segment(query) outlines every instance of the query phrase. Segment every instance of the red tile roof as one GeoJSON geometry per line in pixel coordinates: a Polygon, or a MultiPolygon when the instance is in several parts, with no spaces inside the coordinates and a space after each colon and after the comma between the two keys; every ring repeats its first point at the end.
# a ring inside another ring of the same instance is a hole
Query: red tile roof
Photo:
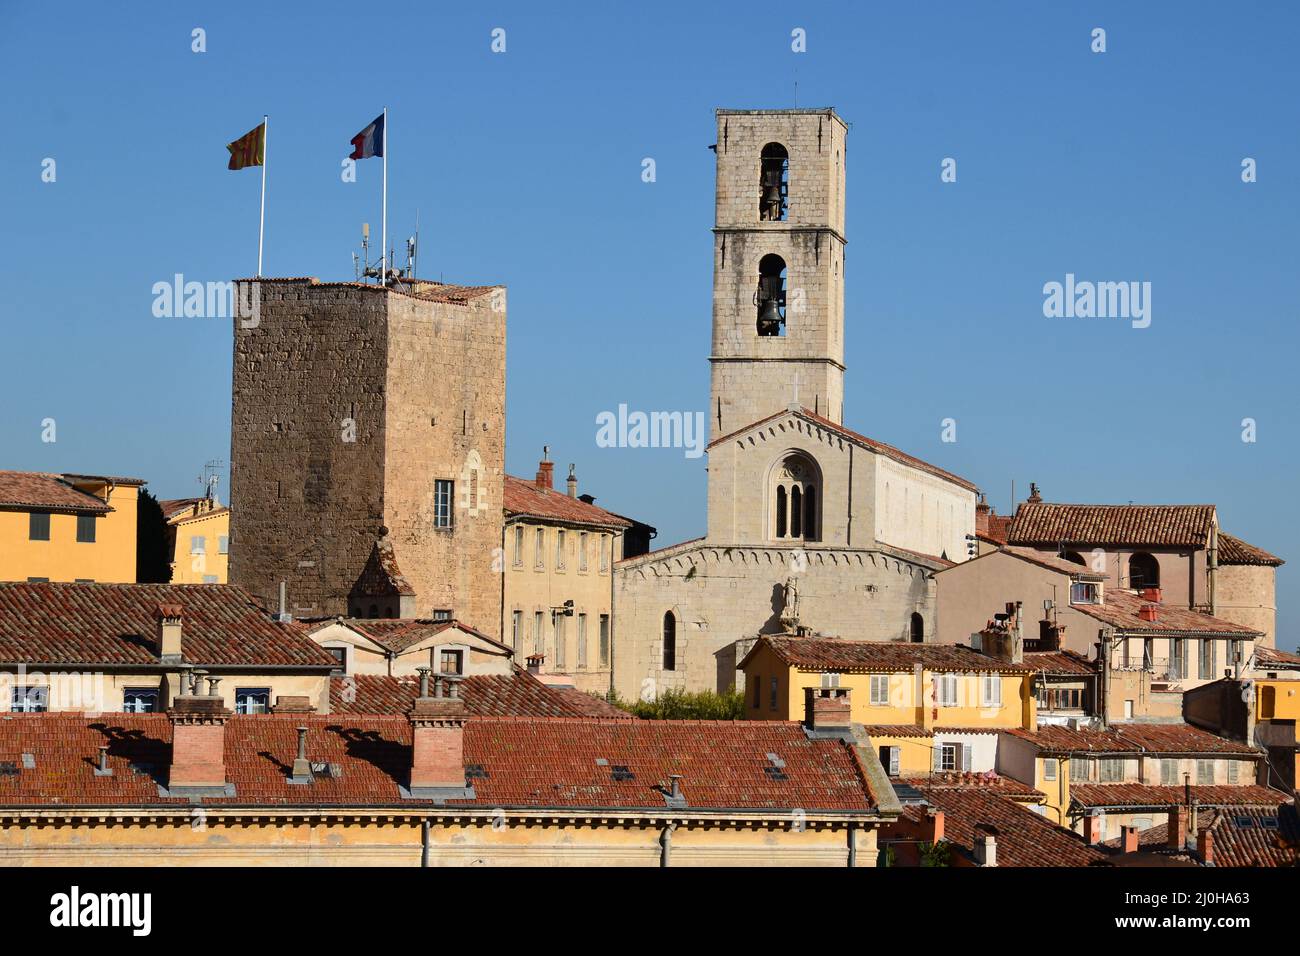
{"type": "MultiPolygon", "coordinates": [[[[515,668],[510,675],[470,675],[462,681],[461,690],[468,712],[475,716],[564,717],[603,716],[632,719],[630,714],[606,704],[608,710],[595,706],[601,702],[582,694],[591,702],[580,701],[556,688],[544,684],[520,668],[515,668]]],[[[409,712],[419,691],[419,679],[361,674],[330,678],[330,708],[333,713],[384,715],[404,715],[409,712]]]]}
{"type": "Polygon", "coordinates": [[[1002,551],[1017,558],[1082,580],[1093,581],[1104,581],[1108,575],[1102,572],[1095,572],[1088,567],[1062,557],[1043,553],[1029,548],[1012,545],[1003,546],[1002,551]]]}
{"type": "Polygon", "coordinates": [[[943,772],[922,776],[902,777],[903,782],[921,789],[974,789],[1010,797],[1019,800],[1031,798],[1042,798],[1047,796],[1040,791],[1011,777],[1000,775],[993,771],[983,772],[943,772]]]}
{"type": "Polygon", "coordinates": [[[1262,670],[1285,670],[1300,669],[1300,655],[1269,647],[1257,646],[1254,651],[1255,667],[1262,670]]]}
{"type": "Polygon", "coordinates": [[[1208,822],[1204,817],[1198,822],[1212,834],[1214,863],[1218,867],[1295,867],[1300,865],[1300,815],[1292,802],[1274,808],[1254,807],[1234,807],[1205,811],[1209,816],[1208,822]]]}
{"type": "Polygon", "coordinates": [[[196,504],[207,499],[200,497],[172,499],[161,499],[157,501],[165,519],[170,519],[176,515],[191,510],[196,504]]]}
{"type": "Polygon", "coordinates": [[[863,729],[868,737],[880,736],[885,737],[908,738],[928,738],[933,736],[933,731],[914,724],[903,724],[901,725],[864,725],[863,729]]]}
{"type": "Polygon", "coordinates": [[[822,428],[827,429],[867,449],[898,462],[959,485],[969,490],[978,492],[977,486],[967,480],[904,452],[899,449],[851,430],[805,407],[787,409],[768,416],[709,442],[709,448],[785,416],[792,415],[800,417],[822,428]]]}
{"type": "MultiPolygon", "coordinates": [[[[976,826],[992,826],[996,830],[997,862],[998,867],[1078,867],[1091,865],[1104,859],[1106,854],[1087,844],[1076,834],[1019,805],[1013,800],[988,789],[926,786],[918,784],[918,788],[929,805],[944,813],[944,837],[964,855],[973,856],[976,826]]],[[[915,822],[923,822],[926,816],[926,806],[910,805],[904,809],[904,816],[915,822]]],[[[888,840],[894,827],[890,826],[882,829],[882,841],[888,840]]]]}
{"type": "Polygon", "coordinates": [[[1058,544],[1206,548],[1215,516],[1214,505],[1091,505],[1023,502],[1018,507],[1009,529],[1008,540],[1014,544],[1058,544]]]}
{"type": "Polygon", "coordinates": [[[1229,534],[1220,531],[1218,538],[1218,561],[1220,565],[1239,565],[1280,566],[1286,562],[1282,559],[1229,534]]]}
{"type": "Polygon", "coordinates": [[[34,472],[0,471],[0,508],[30,509],[93,514],[104,514],[114,510],[101,499],[75,488],[62,475],[34,472]]]}
{"type": "Polygon", "coordinates": [[[160,604],[174,604],[183,608],[182,635],[183,661],[197,665],[334,667],[335,659],[306,636],[300,625],[276,622],[263,606],[242,589],[232,585],[93,584],[0,582],[0,662],[33,666],[78,665],[158,664],[157,613],[160,604]]]}
{"type": "Polygon", "coordinates": [[[550,689],[562,698],[581,716],[601,717],[613,719],[634,719],[631,714],[598,696],[573,687],[550,685],[550,689]]]}
{"type": "Polygon", "coordinates": [[[1026,652],[1022,656],[1026,666],[1046,675],[1055,676],[1094,676],[1097,672],[1095,664],[1079,653],[1069,650],[1026,652]]]}
{"type": "Polygon", "coordinates": [[[569,524],[615,529],[632,527],[632,521],[576,498],[571,498],[566,492],[539,488],[534,481],[506,475],[503,499],[505,513],[511,517],[529,517],[569,524]]]}
{"type": "Polygon", "coordinates": [[[423,641],[454,627],[507,652],[512,651],[508,646],[492,637],[458,620],[443,620],[388,618],[369,619],[363,618],[331,618],[313,622],[310,630],[314,632],[337,622],[357,631],[391,652],[398,654],[423,641]]]}
{"type": "MultiPolygon", "coordinates": [[[[1186,795],[1184,786],[1158,786],[1139,784],[1075,784],[1070,785],[1071,803],[1083,808],[1167,807],[1172,805],[1185,803],[1186,795]]],[[[1204,806],[1244,806],[1248,805],[1275,806],[1288,799],[1287,795],[1263,786],[1255,785],[1230,786],[1190,786],[1191,798],[1204,806]]]]}
{"type": "MultiPolygon", "coordinates": [[[[855,750],[838,739],[809,739],[795,722],[628,721],[585,718],[475,718],[464,726],[464,758],[477,796],[453,804],[492,808],[555,808],[665,811],[663,787],[678,773],[689,810],[871,812],[876,804],[855,750]],[[614,768],[627,768],[627,779],[614,779],[614,768]]],[[[236,795],[204,799],[204,805],[269,806],[420,806],[420,800],[404,801],[398,789],[407,782],[411,760],[409,720],[400,716],[272,714],[230,717],[225,730],[225,764],[236,795]],[[309,785],[289,784],[299,726],[308,726],[307,749],[311,761],[333,765],[337,773],[316,774],[309,785]]],[[[167,715],[9,714],[0,719],[0,761],[17,764],[18,773],[0,775],[0,806],[79,806],[189,805],[185,798],[159,796],[170,760],[171,723],[167,715]],[[101,744],[107,744],[111,776],[95,776],[94,765],[101,744]],[[32,754],[33,769],[23,766],[22,753],[32,754]]]]}
{"type": "Polygon", "coordinates": [[[873,671],[883,672],[911,671],[918,662],[927,670],[974,673],[985,672],[1014,673],[1030,673],[1031,669],[1022,665],[1015,665],[980,653],[964,645],[923,644],[898,642],[863,642],[838,639],[767,635],[760,638],[751,650],[750,655],[765,644],[786,664],[805,670],[873,671]]]}
{"type": "Polygon", "coordinates": [[[1039,725],[1034,732],[1014,727],[1006,732],[1033,743],[1046,753],[1144,753],[1167,754],[1236,754],[1256,756],[1259,752],[1250,745],[1227,739],[1188,724],[1123,723],[1113,725],[1107,730],[1082,728],[1075,731],[1066,726],[1054,724],[1039,725]]]}
{"type": "Polygon", "coordinates": [[[1157,604],[1157,621],[1148,621],[1140,618],[1140,609],[1150,603],[1137,594],[1118,589],[1106,589],[1103,595],[1104,604],[1071,603],[1071,608],[1124,632],[1149,635],[1166,634],[1197,634],[1220,635],[1240,639],[1261,636],[1261,632],[1240,624],[1224,620],[1187,608],[1165,603],[1157,604]]]}

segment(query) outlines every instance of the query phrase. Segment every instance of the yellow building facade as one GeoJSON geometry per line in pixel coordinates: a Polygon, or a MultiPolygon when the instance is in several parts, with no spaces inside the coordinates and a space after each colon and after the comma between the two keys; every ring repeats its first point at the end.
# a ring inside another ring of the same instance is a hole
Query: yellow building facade
{"type": "Polygon", "coordinates": [[[0,581],[24,581],[133,583],[137,578],[137,499],[144,480],[120,477],[0,471],[0,581]]]}
{"type": "Polygon", "coordinates": [[[212,497],[160,502],[168,528],[168,540],[172,573],[171,584],[226,584],[228,579],[228,568],[230,509],[222,506],[212,497]]]}

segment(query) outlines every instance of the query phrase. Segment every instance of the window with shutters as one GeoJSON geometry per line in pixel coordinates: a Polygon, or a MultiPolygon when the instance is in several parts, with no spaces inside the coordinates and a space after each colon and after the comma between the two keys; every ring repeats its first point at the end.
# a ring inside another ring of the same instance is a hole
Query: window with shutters
{"type": "Polygon", "coordinates": [[[1000,674],[987,674],[982,676],[981,684],[982,688],[982,707],[1001,707],[1001,692],[1002,684],[1000,674]]]}
{"type": "Polygon", "coordinates": [[[537,655],[544,655],[544,614],[541,610],[534,613],[533,630],[533,653],[537,655]]]}
{"type": "Polygon", "coordinates": [[[937,687],[938,705],[946,707],[957,707],[957,691],[958,679],[956,674],[942,674],[935,677],[937,687]]]}
{"type": "Polygon", "coordinates": [[[607,535],[600,535],[600,561],[599,568],[602,573],[608,571],[610,555],[610,544],[611,538],[607,535]]]}
{"type": "Polygon", "coordinates": [[[897,746],[882,746],[880,749],[880,762],[890,777],[896,777],[900,774],[901,754],[901,748],[897,746]]]}
{"type": "Polygon", "coordinates": [[[222,555],[228,555],[229,551],[229,536],[223,535],[218,537],[218,553],[222,555]]]}
{"type": "Polygon", "coordinates": [[[1215,641],[1203,638],[1200,642],[1198,677],[1203,680],[1212,680],[1215,676],[1215,641]]]}
{"type": "Polygon", "coordinates": [[[609,630],[610,622],[609,615],[603,613],[599,618],[599,659],[601,668],[609,666],[610,660],[610,634],[609,630]]]}
{"type": "Polygon", "coordinates": [[[567,619],[563,614],[555,616],[554,622],[555,642],[555,667],[562,670],[566,665],[566,623],[567,619]]]}
{"type": "Polygon", "coordinates": [[[201,535],[191,536],[190,553],[193,555],[206,553],[206,537],[201,535]]]}
{"type": "Polygon", "coordinates": [[[80,543],[94,543],[96,539],[96,515],[77,515],[76,540],[80,543]]]}
{"type": "Polygon", "coordinates": [[[50,512],[30,512],[29,517],[29,540],[36,541],[50,541],[50,512]]]}
{"type": "Polygon", "coordinates": [[[563,572],[566,568],[566,533],[562,528],[556,531],[556,550],[555,569],[563,572]]]}
{"type": "Polygon", "coordinates": [[[1204,785],[1206,786],[1215,784],[1215,761],[1207,759],[1198,759],[1196,762],[1196,781],[1198,785],[1204,785]]]}
{"type": "Polygon", "coordinates": [[[939,752],[938,770],[942,771],[956,771],[959,769],[961,749],[959,744],[950,743],[940,745],[939,752]]]}
{"type": "Polygon", "coordinates": [[[889,702],[889,675],[872,675],[870,681],[870,705],[875,706],[887,706],[889,702]]]}
{"type": "Polygon", "coordinates": [[[588,664],[587,641],[587,613],[579,613],[577,620],[577,667],[584,670],[588,664]]]}
{"type": "Polygon", "coordinates": [[[1227,783],[1235,786],[1238,782],[1239,776],[1239,761],[1230,759],[1227,763],[1227,783]]]}
{"type": "Polygon", "coordinates": [[[1043,779],[1047,782],[1055,782],[1057,779],[1058,761],[1053,758],[1048,758],[1043,761],[1043,779]]]}
{"type": "Polygon", "coordinates": [[[588,569],[588,558],[587,554],[588,544],[588,533],[584,532],[579,532],[578,537],[578,572],[586,572],[588,569]]]}
{"type": "Polygon", "coordinates": [[[513,567],[522,567],[524,560],[523,554],[524,548],[524,526],[518,525],[514,529],[513,567]]]}
{"type": "Polygon", "coordinates": [[[1124,760],[1120,758],[1104,758],[1099,761],[1100,782],[1104,783],[1117,782],[1122,782],[1124,778],[1124,760]]]}
{"type": "Polygon", "coordinates": [[[517,659],[523,653],[522,640],[523,636],[522,631],[522,610],[514,610],[512,613],[512,646],[517,659]]]}
{"type": "Polygon", "coordinates": [[[535,568],[540,570],[544,568],[545,530],[542,528],[537,528],[535,532],[535,555],[534,560],[535,568]]]}
{"type": "Polygon", "coordinates": [[[1176,759],[1165,758],[1160,761],[1161,785],[1168,786],[1173,786],[1179,783],[1178,775],[1179,767],[1179,761],[1176,759]]]}
{"type": "Polygon", "coordinates": [[[775,711],[778,707],[778,694],[779,684],[777,676],[773,676],[770,680],[769,701],[769,709],[775,711]]]}

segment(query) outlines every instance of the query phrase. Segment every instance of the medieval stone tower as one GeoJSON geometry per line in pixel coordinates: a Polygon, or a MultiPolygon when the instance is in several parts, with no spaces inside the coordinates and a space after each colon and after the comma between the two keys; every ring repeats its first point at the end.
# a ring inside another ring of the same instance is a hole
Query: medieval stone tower
{"type": "Polygon", "coordinates": [[[232,423],[230,580],[275,606],[281,581],[286,585],[289,610],[297,616],[454,617],[491,635],[499,632],[501,583],[493,568],[502,533],[505,373],[505,288],[465,287],[413,281],[390,287],[300,279],[258,281],[255,319],[235,319],[232,423]]]}
{"type": "Polygon", "coordinates": [[[842,419],[844,363],[843,354],[844,205],[846,124],[832,109],[717,110],[714,288],[710,417],[712,438],[725,435],[797,403],[838,424],[842,419]]]}

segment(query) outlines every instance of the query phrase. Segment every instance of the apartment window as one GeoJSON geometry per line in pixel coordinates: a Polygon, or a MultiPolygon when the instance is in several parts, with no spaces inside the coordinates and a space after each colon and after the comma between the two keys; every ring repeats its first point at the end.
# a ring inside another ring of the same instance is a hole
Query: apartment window
{"type": "Polygon", "coordinates": [[[434,609],[432,612],[432,620],[436,622],[445,622],[453,620],[453,613],[451,609],[434,609]]]}
{"type": "Polygon", "coordinates": [[[50,541],[50,512],[30,512],[29,517],[29,540],[38,541],[50,541]]]}
{"type": "Polygon", "coordinates": [[[1119,758],[1104,758],[1099,761],[1100,778],[1099,782],[1104,783],[1122,782],[1124,778],[1124,760],[1119,758]]]}
{"type": "Polygon", "coordinates": [[[518,610],[514,610],[512,614],[512,645],[516,658],[522,654],[522,611],[518,610]]]}
{"type": "Polygon", "coordinates": [[[1200,650],[1198,664],[1198,677],[1203,680],[1212,680],[1215,676],[1215,645],[1213,641],[1208,639],[1202,639],[1200,643],[1200,650]]]}
{"type": "Polygon", "coordinates": [[[587,640],[587,614],[579,613],[577,619],[577,667],[584,670],[588,665],[587,640]]]}
{"type": "Polygon", "coordinates": [[[1161,785],[1166,786],[1175,786],[1180,782],[1178,778],[1179,764],[1179,760],[1166,758],[1160,760],[1161,785]]]}
{"type": "Polygon", "coordinates": [[[565,553],[566,537],[566,533],[562,528],[556,532],[556,555],[555,566],[556,570],[561,571],[565,570],[566,566],[566,557],[565,553]]]}
{"type": "Polygon", "coordinates": [[[227,555],[229,551],[229,536],[225,535],[218,536],[218,553],[222,555],[227,555]]]}
{"type": "Polygon", "coordinates": [[[884,746],[880,748],[880,760],[882,765],[886,770],[889,776],[896,777],[900,774],[901,754],[901,748],[897,746],[884,746]]]}
{"type": "Polygon", "coordinates": [[[777,710],[778,706],[778,696],[779,684],[777,676],[770,677],[769,688],[769,709],[773,711],[777,710]]]}
{"type": "Polygon", "coordinates": [[[513,567],[523,567],[524,531],[523,525],[514,527],[513,567]]]}
{"type": "Polygon", "coordinates": [[[1095,583],[1075,582],[1071,586],[1071,603],[1080,604],[1094,604],[1098,603],[1098,587],[1095,583]]]}
{"type": "Polygon", "coordinates": [[[1182,639],[1170,639],[1170,658],[1169,675],[1171,679],[1182,679],[1186,674],[1186,641],[1182,639]]]}
{"type": "Polygon", "coordinates": [[[567,618],[563,615],[557,615],[554,622],[555,642],[555,664],[558,669],[564,669],[566,665],[566,624],[567,618]]]}
{"type": "Polygon", "coordinates": [[[248,715],[268,713],[270,708],[270,697],[271,693],[269,688],[237,688],[235,694],[235,713],[248,715]]]}
{"type": "Polygon", "coordinates": [[[601,572],[605,572],[609,569],[610,547],[611,538],[607,535],[601,535],[600,542],[600,563],[599,568],[601,572]]]}
{"type": "Polygon", "coordinates": [[[1213,760],[1201,759],[1196,760],[1196,781],[1197,785],[1213,785],[1215,782],[1215,763],[1213,760]]]}
{"type": "Polygon", "coordinates": [[[533,630],[533,653],[537,655],[544,655],[544,637],[543,633],[544,615],[542,611],[536,611],[534,615],[533,630]]]}
{"type": "Polygon", "coordinates": [[[329,654],[335,658],[336,664],[333,673],[341,675],[346,674],[347,656],[347,647],[326,647],[325,649],[329,654]]]}
{"type": "Polygon", "coordinates": [[[578,536],[578,568],[579,572],[586,572],[588,568],[587,547],[588,549],[588,534],[585,532],[580,532],[578,536]]]}
{"type": "Polygon", "coordinates": [[[464,651],[460,649],[441,649],[439,653],[439,669],[442,674],[453,675],[461,675],[464,671],[464,651]]]}
{"type": "Polygon", "coordinates": [[[610,660],[610,622],[609,615],[601,614],[599,620],[599,660],[601,668],[609,666],[610,660]]]}
{"type": "Polygon", "coordinates": [[[1229,645],[1230,651],[1230,657],[1228,663],[1232,665],[1236,665],[1244,663],[1243,650],[1243,642],[1239,640],[1232,640],[1229,645]]]}
{"type": "Polygon", "coordinates": [[[205,536],[198,535],[196,536],[191,536],[190,551],[191,555],[206,554],[206,541],[205,536]]]}
{"type": "Polygon", "coordinates": [[[1058,766],[1058,761],[1054,758],[1048,758],[1043,760],[1043,780],[1046,782],[1054,782],[1057,780],[1058,766]]]}
{"type": "Polygon", "coordinates": [[[955,771],[959,769],[960,755],[960,745],[954,743],[940,744],[938,767],[939,771],[955,771]]]}
{"type": "MultiPolygon", "coordinates": [[[[49,583],[49,577],[27,577],[27,583],[49,583]]],[[[77,582],[80,583],[94,583],[92,582],[77,582]]]]}
{"type": "Polygon", "coordinates": [[[127,688],[123,690],[123,711],[127,713],[157,713],[159,693],[157,687],[141,688],[127,688]]]}
{"type": "Polygon", "coordinates": [[[545,566],[544,562],[545,530],[542,528],[536,528],[535,533],[534,564],[536,569],[543,569],[545,566]]]}
{"type": "Polygon", "coordinates": [[[1001,707],[1001,678],[999,674],[981,675],[981,691],[982,707],[1001,707]]]}
{"type": "Polygon", "coordinates": [[[11,710],[17,712],[45,712],[48,708],[47,688],[43,686],[20,686],[12,688],[11,701],[11,710]]]}
{"type": "Polygon", "coordinates": [[[1238,784],[1239,770],[1239,761],[1230,759],[1227,763],[1227,784],[1234,785],[1238,784]]]}
{"type": "Polygon", "coordinates": [[[889,702],[889,675],[872,675],[870,679],[870,705],[875,706],[887,706],[889,702]]]}
{"type": "Polygon", "coordinates": [[[452,512],[454,497],[454,482],[446,479],[436,479],[435,483],[434,508],[434,526],[440,528],[451,528],[453,523],[452,512]]]}
{"type": "Polygon", "coordinates": [[[76,541],[80,543],[94,543],[96,539],[96,519],[95,515],[86,515],[77,515],[76,536],[76,541]]]}
{"type": "Polygon", "coordinates": [[[207,584],[214,584],[219,583],[219,576],[208,574],[203,576],[202,583],[207,584]]]}
{"type": "Polygon", "coordinates": [[[938,702],[940,706],[949,707],[957,707],[957,674],[936,675],[935,680],[937,687],[938,702]]]}

